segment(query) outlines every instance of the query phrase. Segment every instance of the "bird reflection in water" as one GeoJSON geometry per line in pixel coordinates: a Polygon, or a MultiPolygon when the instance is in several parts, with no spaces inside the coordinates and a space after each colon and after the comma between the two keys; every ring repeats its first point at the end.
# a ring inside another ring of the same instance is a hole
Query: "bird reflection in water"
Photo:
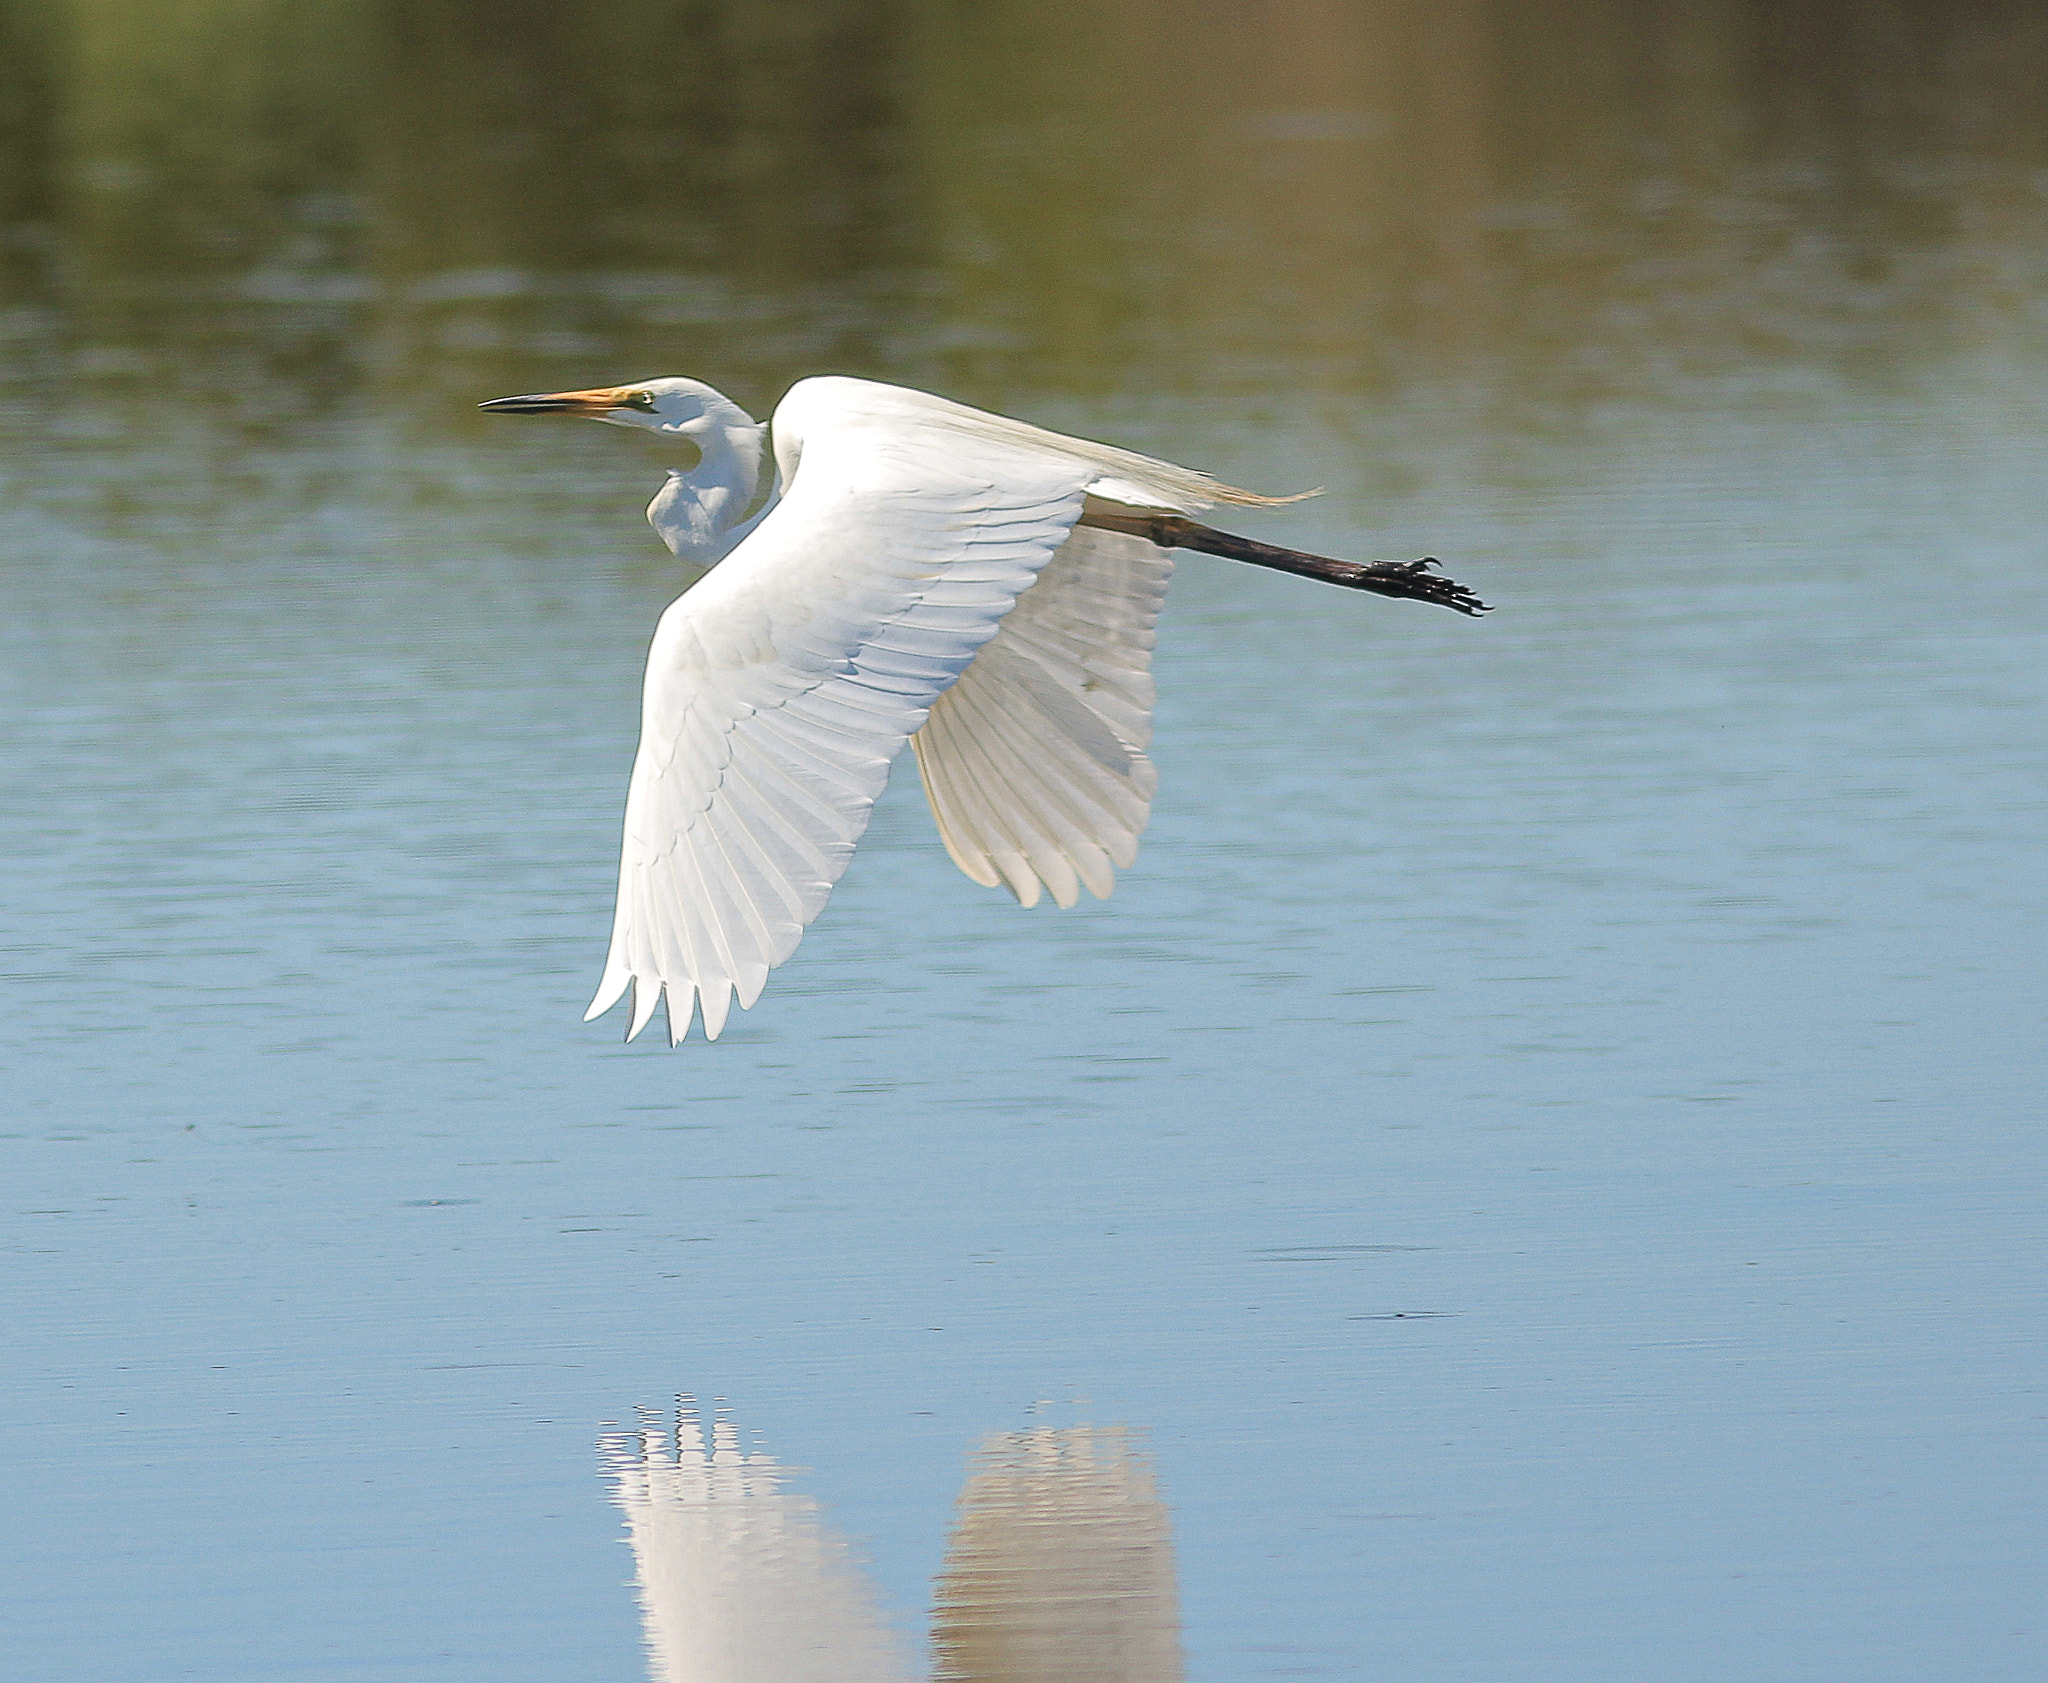
{"type": "MultiPolygon", "coordinates": [[[[972,1458],[936,1591],[931,1637],[935,1683],[1179,1683],[1182,1667],[1170,1526],[1147,1456],[1127,1430],[1086,1425],[991,1434],[972,1458]]],[[[880,1612],[876,1589],[811,1499],[786,1489],[788,1470],[762,1451],[742,1449],[737,1428],[720,1418],[707,1434],[687,1401],[671,1423],[655,1415],[602,1441],[616,1499],[627,1517],[654,1683],[907,1683],[912,1671],[880,1612]]]]}
{"type": "Polygon", "coordinates": [[[991,1435],[982,1445],[962,1494],[936,1594],[933,1623],[934,1675],[943,1683],[1083,1683],[1174,1683],[1182,1675],[1178,1612],[1169,1519],[1145,1454],[1123,1429],[1082,1426],[991,1435]]]}

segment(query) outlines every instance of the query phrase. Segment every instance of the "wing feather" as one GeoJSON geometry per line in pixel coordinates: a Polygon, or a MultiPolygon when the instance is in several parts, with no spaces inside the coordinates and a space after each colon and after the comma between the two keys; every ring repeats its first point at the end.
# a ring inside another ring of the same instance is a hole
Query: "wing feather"
{"type": "Polygon", "coordinates": [[[1102,899],[1114,888],[1114,867],[1132,864],[1156,788],[1156,771],[1146,754],[1154,692],[1149,663],[1172,563],[1169,553],[1136,536],[1077,527],[911,740],[941,837],[963,873],[987,887],[1005,883],[1025,906],[1036,904],[1042,885],[1062,907],[1074,903],[1077,882],[1102,899]]]}
{"type": "MultiPolygon", "coordinates": [[[[1004,780],[994,771],[961,710],[950,710],[940,726],[953,761],[952,776],[927,782],[928,796],[935,787],[942,793],[934,799],[934,809],[947,850],[971,878],[988,886],[1006,885],[1025,908],[1036,905],[1043,885],[1002,821],[1004,780]]],[[[932,749],[920,748],[921,768],[932,749]]]]}
{"type": "Polygon", "coordinates": [[[1029,692],[1019,685],[1014,693],[1019,709],[997,712],[985,690],[972,694],[963,705],[967,723],[982,751],[980,764],[987,769],[982,788],[996,793],[995,816],[1006,834],[1064,909],[1076,903],[1083,857],[1093,849],[1091,815],[1069,780],[1073,767],[1064,764],[1051,777],[1043,774],[1032,753],[1050,733],[1044,730],[1042,718],[1020,717],[1029,692]]]}

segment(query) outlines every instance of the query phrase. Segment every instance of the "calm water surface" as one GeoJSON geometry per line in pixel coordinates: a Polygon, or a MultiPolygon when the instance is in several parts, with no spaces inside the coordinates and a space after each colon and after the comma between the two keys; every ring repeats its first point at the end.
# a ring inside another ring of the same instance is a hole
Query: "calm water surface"
{"type": "Polygon", "coordinates": [[[1147,1556],[1196,1678],[2016,1680],[2040,1674],[2043,700],[2048,686],[2048,31],[2026,6],[1278,8],[773,6],[742,26],[705,8],[223,3],[0,5],[0,561],[5,573],[5,1361],[0,1367],[9,1676],[623,1680],[644,1674],[615,1425],[688,1391],[759,1433],[760,1484],[848,1597],[847,1636],[915,1657],[938,1580],[941,1654],[974,1650],[948,1543],[1033,1433],[1147,1432],[1147,1556]],[[1482,623],[1187,557],[1160,638],[1156,821],[1112,902],[1025,913],[952,869],[907,771],[799,954],[714,1047],[578,1025],[602,956],[645,638],[676,581],[638,514],[663,458],[615,430],[475,417],[482,397],[688,371],[763,409],[794,376],[828,368],[915,383],[1321,500],[1245,529],[1343,556],[1439,555],[1500,608],[1482,623]]]}

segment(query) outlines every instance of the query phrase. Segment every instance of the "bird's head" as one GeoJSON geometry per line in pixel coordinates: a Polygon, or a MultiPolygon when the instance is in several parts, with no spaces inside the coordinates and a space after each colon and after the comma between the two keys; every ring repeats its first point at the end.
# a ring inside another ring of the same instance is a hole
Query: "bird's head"
{"type": "Polygon", "coordinates": [[[703,431],[706,421],[715,426],[728,426],[736,419],[753,424],[731,401],[704,383],[684,377],[669,376],[610,387],[500,398],[478,405],[485,412],[507,414],[558,414],[571,415],[673,435],[694,435],[703,431]]]}

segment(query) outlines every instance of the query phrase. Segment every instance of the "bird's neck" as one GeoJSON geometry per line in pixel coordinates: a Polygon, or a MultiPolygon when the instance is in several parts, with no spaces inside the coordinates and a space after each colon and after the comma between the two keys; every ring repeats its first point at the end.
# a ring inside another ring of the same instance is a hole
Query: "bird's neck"
{"type": "Polygon", "coordinates": [[[647,519],[675,555],[701,566],[712,566],[734,547],[748,528],[740,524],[758,492],[767,428],[735,409],[732,417],[707,417],[706,423],[686,431],[702,452],[699,464],[691,471],[671,470],[669,480],[648,507],[647,519]]]}
{"type": "Polygon", "coordinates": [[[696,488],[699,499],[721,536],[735,526],[756,498],[768,429],[733,406],[731,415],[712,416],[690,434],[702,453],[700,463],[687,477],[696,488]]]}

